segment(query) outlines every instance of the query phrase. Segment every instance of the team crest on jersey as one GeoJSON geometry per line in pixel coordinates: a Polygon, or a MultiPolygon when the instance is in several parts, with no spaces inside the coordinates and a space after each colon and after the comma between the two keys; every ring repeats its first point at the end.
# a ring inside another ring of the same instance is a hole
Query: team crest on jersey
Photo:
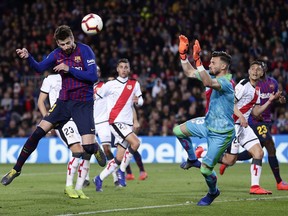
{"type": "Polygon", "coordinates": [[[75,62],[77,63],[81,62],[81,57],[79,56],[75,56],[74,59],[75,62]]]}
{"type": "Polygon", "coordinates": [[[127,89],[130,90],[132,89],[132,85],[127,85],[127,89]]]}
{"type": "Polygon", "coordinates": [[[259,95],[260,88],[257,86],[255,89],[256,94],[259,95]]]}
{"type": "Polygon", "coordinates": [[[269,86],[271,90],[272,89],[273,91],[274,87],[274,84],[270,84],[269,86]]]}
{"type": "Polygon", "coordinates": [[[63,60],[64,59],[57,59],[57,63],[61,63],[63,60]]]}

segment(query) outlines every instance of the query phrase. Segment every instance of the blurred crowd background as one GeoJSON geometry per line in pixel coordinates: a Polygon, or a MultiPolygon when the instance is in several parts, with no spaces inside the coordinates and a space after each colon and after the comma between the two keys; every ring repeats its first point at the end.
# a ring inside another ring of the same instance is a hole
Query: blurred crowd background
{"type": "MultiPolygon", "coordinates": [[[[199,1],[189,0],[166,0],[160,1],[154,0],[110,0],[55,1],[37,0],[6,0],[0,2],[0,60],[0,137],[27,137],[42,118],[37,106],[37,99],[43,78],[52,71],[47,71],[43,74],[37,74],[29,68],[27,62],[20,59],[16,56],[15,49],[25,47],[39,62],[56,47],[53,37],[54,30],[58,25],[67,24],[72,28],[76,41],[86,43],[91,46],[96,55],[96,60],[102,71],[104,77],[114,72],[117,60],[123,57],[130,59],[132,77],[138,79],[141,85],[145,102],[144,106],[138,110],[139,121],[141,125],[139,135],[156,135],[167,136],[172,135],[173,126],[192,118],[204,115],[205,107],[205,98],[204,89],[200,82],[194,79],[189,79],[184,76],[181,66],[178,53],[178,36],[182,34],[186,35],[192,43],[196,37],[200,41],[202,48],[202,60],[207,70],[212,50],[226,50],[232,57],[231,71],[236,82],[246,77],[250,61],[257,59],[265,59],[269,65],[267,75],[272,76],[278,81],[280,89],[287,98],[288,87],[288,0],[252,0],[248,1],[240,0],[203,0],[199,1]],[[80,26],[82,17],[90,12],[98,14],[102,17],[104,24],[102,32],[95,36],[88,36],[83,33],[80,26]]],[[[276,102],[273,106],[273,134],[279,134],[288,133],[288,113],[287,104],[282,105],[276,102]]]]}

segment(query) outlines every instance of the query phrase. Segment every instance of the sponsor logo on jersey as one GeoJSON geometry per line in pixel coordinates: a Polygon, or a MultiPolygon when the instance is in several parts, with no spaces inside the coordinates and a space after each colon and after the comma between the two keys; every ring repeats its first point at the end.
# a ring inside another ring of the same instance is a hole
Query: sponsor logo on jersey
{"type": "Polygon", "coordinates": [[[57,59],[57,63],[61,63],[63,60],[64,59],[57,59]]]}
{"type": "Polygon", "coordinates": [[[133,88],[132,85],[127,85],[127,89],[130,90],[133,88]]]}
{"type": "Polygon", "coordinates": [[[89,66],[95,64],[95,60],[94,59],[91,59],[87,60],[88,67],[89,66]]]}

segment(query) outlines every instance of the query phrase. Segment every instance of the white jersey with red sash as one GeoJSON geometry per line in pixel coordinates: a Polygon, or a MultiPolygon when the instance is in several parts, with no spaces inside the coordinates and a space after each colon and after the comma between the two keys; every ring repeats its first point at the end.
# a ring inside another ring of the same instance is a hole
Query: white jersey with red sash
{"type": "Polygon", "coordinates": [[[132,109],[133,105],[133,96],[140,97],[142,94],[139,82],[133,79],[117,77],[115,80],[109,81],[97,92],[97,96],[101,98],[107,97],[107,107],[109,115],[109,124],[112,124],[118,122],[124,123],[129,125],[133,125],[133,113],[132,109]]]}
{"type": "MultiPolygon", "coordinates": [[[[95,124],[98,124],[103,122],[108,121],[107,103],[107,100],[105,96],[104,98],[103,98],[99,100],[95,100],[94,103],[94,120],[95,124]]],[[[96,98],[97,92],[105,85],[103,81],[98,81],[100,82],[95,83],[93,89],[94,87],[94,98],[96,98]]]]}
{"type": "MultiPolygon", "coordinates": [[[[261,88],[252,86],[249,80],[250,79],[243,79],[236,85],[235,89],[235,93],[236,105],[247,121],[253,107],[260,104],[260,96],[259,98],[260,93],[260,89],[261,88]]],[[[239,118],[235,115],[233,115],[236,124],[240,122],[239,118]]]]}

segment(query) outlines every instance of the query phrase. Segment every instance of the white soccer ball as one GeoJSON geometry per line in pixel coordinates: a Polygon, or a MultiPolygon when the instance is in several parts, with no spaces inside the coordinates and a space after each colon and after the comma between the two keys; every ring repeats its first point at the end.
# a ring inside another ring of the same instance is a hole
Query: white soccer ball
{"type": "Polygon", "coordinates": [[[81,24],[81,27],[84,32],[89,35],[94,35],[98,33],[102,30],[103,26],[103,22],[101,17],[100,16],[96,14],[90,13],[83,17],[81,24]]]}

